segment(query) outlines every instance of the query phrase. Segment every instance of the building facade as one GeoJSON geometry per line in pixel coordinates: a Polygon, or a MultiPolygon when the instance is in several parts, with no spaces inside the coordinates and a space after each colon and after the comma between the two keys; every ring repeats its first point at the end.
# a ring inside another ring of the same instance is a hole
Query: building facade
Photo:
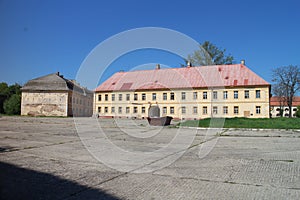
{"type": "Polygon", "coordinates": [[[94,100],[94,114],[98,114],[101,117],[115,117],[138,118],[144,118],[148,117],[148,110],[150,106],[154,105],[159,107],[161,116],[169,116],[180,119],[199,119],[215,117],[238,117],[261,118],[269,118],[270,84],[258,76],[243,64],[237,64],[233,65],[222,65],[180,68],[162,69],[158,66],[155,70],[147,70],[127,72],[119,72],[115,74],[95,89],[94,100]]]}
{"type": "Polygon", "coordinates": [[[81,86],[77,83],[75,81],[66,79],[58,73],[51,74],[28,81],[21,89],[22,93],[21,106],[21,115],[44,116],[92,116],[93,102],[93,92],[81,86]]]}
{"type": "MultiPolygon", "coordinates": [[[[273,96],[275,97],[271,97],[270,102],[271,117],[281,117],[281,111],[283,117],[288,117],[289,115],[289,108],[286,101],[284,97],[273,96]]],[[[299,96],[295,96],[297,97],[294,97],[292,107],[292,116],[295,117],[296,115],[297,107],[300,106],[300,98],[299,96]]]]}

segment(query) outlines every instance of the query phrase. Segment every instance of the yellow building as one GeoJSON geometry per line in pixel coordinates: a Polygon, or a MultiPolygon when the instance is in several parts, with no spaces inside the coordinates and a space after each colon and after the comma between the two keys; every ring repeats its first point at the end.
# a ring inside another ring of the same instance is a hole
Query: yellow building
{"type": "Polygon", "coordinates": [[[119,72],[115,74],[95,89],[94,98],[94,114],[98,114],[101,117],[116,117],[139,118],[144,118],[148,117],[148,110],[151,105],[157,105],[160,110],[160,116],[170,116],[174,118],[185,119],[200,119],[214,117],[238,117],[261,118],[269,118],[269,110],[270,84],[257,75],[243,64],[236,64],[232,65],[222,65],[178,68],[160,69],[159,65],[153,70],[146,70],[127,72],[119,72]]]}

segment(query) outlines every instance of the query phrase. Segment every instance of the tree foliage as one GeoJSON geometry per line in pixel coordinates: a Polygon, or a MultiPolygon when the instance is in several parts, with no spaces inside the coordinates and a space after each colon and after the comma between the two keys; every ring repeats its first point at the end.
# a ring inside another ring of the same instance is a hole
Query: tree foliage
{"type": "Polygon", "coordinates": [[[197,65],[201,66],[206,65],[215,65],[228,64],[232,64],[234,60],[233,56],[229,55],[225,55],[226,49],[221,49],[216,46],[212,43],[208,41],[205,41],[204,43],[199,46],[199,50],[194,51],[193,54],[187,56],[189,57],[186,60],[186,62],[190,62],[194,65],[197,65]]]}
{"type": "Polygon", "coordinates": [[[295,112],[296,117],[300,118],[300,106],[298,106],[297,109],[296,114],[295,112]]]}
{"type": "Polygon", "coordinates": [[[296,92],[300,90],[300,69],[298,66],[288,65],[290,66],[285,66],[279,67],[273,70],[273,81],[278,85],[279,85],[282,91],[285,101],[289,108],[289,117],[292,117],[292,105],[294,97],[296,93],[296,92]]]}
{"type": "MultiPolygon", "coordinates": [[[[12,112],[7,113],[5,109],[5,105],[14,105],[14,104],[10,102],[8,104],[7,101],[15,101],[17,97],[20,99],[21,99],[21,87],[18,83],[8,86],[8,84],[3,82],[1,83],[0,84],[0,113],[4,113],[9,114],[12,112]],[[10,100],[11,97],[15,95],[16,94],[17,96],[16,96],[10,100]]],[[[20,112],[20,106],[15,109],[19,109],[19,111],[13,112],[16,114],[20,113],[20,112]]],[[[8,110],[10,110],[9,108],[8,110]]]]}
{"type": "Polygon", "coordinates": [[[5,101],[3,107],[6,114],[12,115],[16,115],[18,114],[19,116],[21,109],[21,98],[20,94],[13,94],[10,98],[5,101]]]}

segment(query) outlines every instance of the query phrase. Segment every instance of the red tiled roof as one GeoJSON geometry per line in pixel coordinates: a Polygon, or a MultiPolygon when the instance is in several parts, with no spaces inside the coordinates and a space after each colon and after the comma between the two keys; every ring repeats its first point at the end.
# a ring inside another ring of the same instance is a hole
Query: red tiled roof
{"type": "Polygon", "coordinates": [[[240,64],[235,64],[233,65],[218,65],[210,66],[192,67],[176,68],[162,69],[146,70],[126,72],[120,72],[116,73],[94,90],[96,91],[114,91],[137,90],[171,89],[190,88],[201,88],[218,87],[241,86],[271,85],[244,65],[240,64]]]}
{"type": "MultiPolygon", "coordinates": [[[[270,106],[280,106],[280,104],[285,105],[283,106],[287,106],[287,102],[283,100],[285,99],[283,97],[273,96],[275,97],[271,97],[270,100],[270,106]]],[[[300,96],[296,96],[295,98],[294,96],[293,103],[292,105],[296,107],[296,106],[300,106],[300,96]]]]}

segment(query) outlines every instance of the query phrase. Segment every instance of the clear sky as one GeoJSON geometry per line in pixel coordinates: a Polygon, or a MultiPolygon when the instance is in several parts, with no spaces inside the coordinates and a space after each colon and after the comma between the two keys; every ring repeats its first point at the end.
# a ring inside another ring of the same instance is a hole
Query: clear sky
{"type": "MultiPolygon", "coordinates": [[[[69,0],[0,0],[0,82],[25,84],[30,79],[59,71],[67,78],[74,79],[80,66],[86,57],[97,45],[113,35],[131,29],[145,27],[161,27],[175,30],[187,35],[200,43],[207,40],[222,48],[234,56],[237,63],[244,58],[248,67],[270,83],[272,79],[271,74],[273,68],[280,66],[300,64],[300,0],[294,0],[216,0],[212,1],[192,0],[153,0],[149,1],[135,0],[97,0],[93,1],[69,0]]],[[[115,72],[121,70],[127,71],[144,63],[164,63],[171,67],[180,67],[180,60],[163,52],[149,51],[138,52],[122,57],[112,64],[102,79],[106,78],[115,72]]]]}

